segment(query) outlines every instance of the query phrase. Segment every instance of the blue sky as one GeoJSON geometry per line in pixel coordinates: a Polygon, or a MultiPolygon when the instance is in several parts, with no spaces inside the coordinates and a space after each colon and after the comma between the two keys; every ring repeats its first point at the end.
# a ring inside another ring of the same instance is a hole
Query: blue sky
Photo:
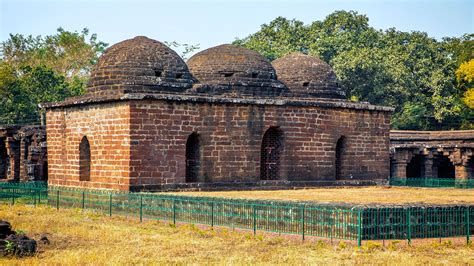
{"type": "Polygon", "coordinates": [[[200,44],[202,49],[224,43],[232,42],[237,36],[241,38],[259,30],[261,24],[269,22],[278,16],[297,19],[307,23],[324,18],[335,10],[354,10],[369,17],[369,24],[378,29],[396,28],[403,31],[425,31],[431,36],[439,39],[446,36],[460,36],[466,33],[473,33],[474,0],[430,1],[423,0],[401,1],[305,1],[294,0],[280,1],[257,0],[251,1],[162,1],[140,0],[136,1],[86,0],[79,1],[0,0],[0,41],[6,40],[10,33],[19,33],[27,35],[41,35],[54,34],[56,29],[61,26],[67,30],[79,30],[85,27],[98,34],[99,39],[111,44],[139,35],[144,35],[162,41],[177,41],[181,43],[200,44]]]}

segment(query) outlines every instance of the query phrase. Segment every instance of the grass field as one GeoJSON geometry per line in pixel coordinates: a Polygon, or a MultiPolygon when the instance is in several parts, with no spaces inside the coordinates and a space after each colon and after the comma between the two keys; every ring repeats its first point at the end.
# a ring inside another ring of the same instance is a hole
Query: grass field
{"type": "Polygon", "coordinates": [[[329,243],[312,239],[303,242],[295,237],[272,236],[259,234],[255,236],[245,231],[235,232],[221,228],[213,230],[192,225],[181,225],[175,226],[166,222],[148,221],[141,223],[135,218],[109,217],[73,209],[56,210],[45,206],[37,207],[18,205],[12,206],[0,205],[0,217],[11,222],[15,229],[24,231],[31,237],[37,239],[45,233],[51,241],[50,245],[39,244],[39,254],[34,257],[18,259],[10,258],[0,258],[0,265],[78,265],[155,264],[286,264],[294,265],[309,264],[369,264],[390,265],[441,264],[474,265],[474,247],[462,241],[453,242],[446,240],[425,240],[409,247],[403,240],[397,244],[376,242],[365,242],[361,249],[351,243],[341,242],[329,243]]]}
{"type": "Polygon", "coordinates": [[[272,191],[268,190],[258,191],[234,191],[212,192],[180,192],[179,195],[189,195],[219,197],[243,198],[252,199],[264,199],[283,200],[306,201],[329,202],[339,202],[369,204],[369,203],[382,204],[422,203],[435,204],[474,204],[474,189],[434,188],[391,187],[351,187],[349,188],[320,188],[292,190],[276,190],[272,191]]]}

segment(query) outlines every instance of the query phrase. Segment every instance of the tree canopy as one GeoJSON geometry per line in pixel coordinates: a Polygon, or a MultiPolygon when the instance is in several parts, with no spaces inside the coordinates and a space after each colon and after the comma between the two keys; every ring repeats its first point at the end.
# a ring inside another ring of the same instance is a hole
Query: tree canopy
{"type": "Polygon", "coordinates": [[[331,65],[350,98],[394,107],[395,111],[392,118],[392,127],[396,129],[415,129],[420,130],[474,128],[474,112],[471,104],[474,92],[471,90],[473,70],[471,65],[467,65],[474,57],[473,34],[467,34],[459,38],[448,38],[438,41],[423,32],[402,32],[393,28],[383,31],[377,30],[370,26],[368,17],[353,11],[336,11],[328,16],[322,21],[315,21],[307,25],[300,21],[279,17],[267,24],[262,25],[259,31],[245,38],[235,40],[234,43],[257,51],[272,60],[295,51],[299,51],[319,57],[331,65]]]}
{"type": "Polygon", "coordinates": [[[96,34],[89,34],[88,30],[84,29],[80,32],[72,32],[59,28],[56,34],[43,37],[24,36],[20,34],[11,34],[9,39],[0,44],[0,124],[33,123],[39,123],[39,113],[38,104],[43,102],[60,101],[68,97],[79,95],[84,91],[91,69],[108,44],[98,41],[96,34]]]}

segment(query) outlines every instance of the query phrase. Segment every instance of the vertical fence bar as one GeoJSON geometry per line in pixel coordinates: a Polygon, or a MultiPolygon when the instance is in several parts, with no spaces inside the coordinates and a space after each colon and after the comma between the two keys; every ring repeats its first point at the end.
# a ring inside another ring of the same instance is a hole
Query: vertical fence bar
{"type": "Polygon", "coordinates": [[[301,218],[302,224],[302,239],[304,242],[305,238],[305,204],[303,204],[302,208],[301,212],[302,210],[302,220],[301,218]]]}
{"type": "Polygon", "coordinates": [[[469,208],[471,207],[467,206],[465,211],[466,213],[466,242],[467,240],[466,244],[469,244],[470,240],[470,215],[469,208]]]}
{"type": "Polygon", "coordinates": [[[143,195],[140,195],[140,222],[142,222],[143,214],[143,195]]]}
{"type": "Polygon", "coordinates": [[[411,212],[409,207],[407,210],[407,236],[408,244],[411,244],[411,212]]]}
{"type": "Polygon", "coordinates": [[[176,224],[176,200],[177,199],[173,198],[173,224],[176,224]]]}
{"type": "Polygon", "coordinates": [[[84,210],[85,206],[85,191],[82,191],[82,210],[84,210]]]}
{"type": "Polygon", "coordinates": [[[361,247],[361,242],[362,238],[361,233],[362,229],[361,231],[362,224],[361,217],[361,210],[359,206],[358,210],[357,227],[357,239],[358,247],[361,247]]]}
{"type": "Polygon", "coordinates": [[[211,226],[213,229],[214,223],[214,201],[212,201],[211,204],[211,226]]]}
{"type": "Polygon", "coordinates": [[[256,226],[257,228],[256,223],[256,209],[255,205],[252,205],[253,211],[253,231],[255,236],[256,234],[256,226]]]}
{"type": "Polygon", "coordinates": [[[112,193],[109,193],[109,217],[113,216],[112,215],[112,193]]]}
{"type": "Polygon", "coordinates": [[[57,210],[59,210],[59,206],[60,192],[61,191],[57,190],[56,201],[56,206],[57,210]]]}

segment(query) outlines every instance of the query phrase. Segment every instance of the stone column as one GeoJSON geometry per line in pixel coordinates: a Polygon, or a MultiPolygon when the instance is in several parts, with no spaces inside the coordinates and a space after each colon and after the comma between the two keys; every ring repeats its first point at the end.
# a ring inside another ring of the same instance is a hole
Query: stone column
{"type": "Polygon", "coordinates": [[[433,161],[433,157],[427,156],[426,156],[424,160],[423,175],[424,178],[432,178],[434,177],[433,161]]]}
{"type": "Polygon", "coordinates": [[[23,137],[20,141],[20,159],[21,163],[20,164],[20,170],[19,177],[21,181],[27,181],[27,169],[26,164],[27,154],[28,144],[26,140],[27,139],[23,137]]]}
{"type": "Polygon", "coordinates": [[[463,163],[459,163],[461,164],[455,164],[455,179],[458,180],[465,180],[469,178],[469,173],[467,167],[468,166],[463,163]]]}
{"type": "Polygon", "coordinates": [[[20,166],[20,146],[19,141],[16,140],[12,137],[7,137],[6,141],[6,145],[9,163],[9,166],[7,175],[7,179],[12,180],[18,180],[19,178],[20,166]]]}

